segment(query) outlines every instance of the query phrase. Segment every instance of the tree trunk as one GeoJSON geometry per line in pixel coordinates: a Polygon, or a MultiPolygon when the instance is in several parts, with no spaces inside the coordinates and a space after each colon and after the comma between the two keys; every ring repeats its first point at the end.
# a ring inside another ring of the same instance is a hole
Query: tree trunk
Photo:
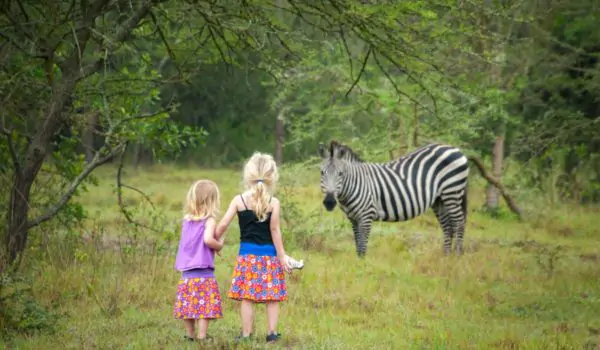
{"type": "Polygon", "coordinates": [[[141,162],[142,154],[142,149],[141,151],[142,146],[138,143],[135,143],[133,153],[133,164],[134,168],[138,168],[141,162]]]}
{"type": "Polygon", "coordinates": [[[152,165],[154,160],[152,150],[145,148],[143,144],[139,143],[135,143],[133,150],[133,167],[136,168],[143,164],[146,165],[152,165]]]}
{"type": "MultiPolygon", "coordinates": [[[[49,50],[45,66],[48,79],[48,86],[52,92],[45,112],[35,125],[35,133],[26,149],[22,162],[16,168],[10,195],[7,223],[4,233],[4,244],[7,255],[8,265],[13,265],[22,255],[27,245],[27,237],[30,226],[36,224],[29,222],[29,215],[31,191],[32,186],[45,160],[46,155],[52,151],[52,139],[60,129],[66,107],[72,105],[71,97],[79,80],[84,79],[97,72],[102,66],[102,59],[98,59],[94,64],[83,65],[82,57],[92,33],[93,21],[106,10],[104,6],[99,6],[95,3],[85,9],[86,13],[81,23],[77,23],[78,30],[74,35],[74,40],[77,44],[75,48],[67,58],[58,62],[54,62],[54,53],[48,45],[40,45],[49,50]],[[59,79],[54,79],[53,68],[56,63],[61,73],[59,79]]],[[[122,27],[118,29],[114,42],[118,43],[126,40],[131,32],[148,12],[153,3],[145,2],[124,22],[122,27]]],[[[89,168],[87,174],[81,173],[85,178],[94,168],[89,168]]],[[[49,218],[55,215],[58,211],[48,213],[49,218]]],[[[64,199],[68,201],[69,195],[64,199]]]]}
{"type": "Polygon", "coordinates": [[[283,162],[283,149],[285,132],[284,127],[283,113],[283,109],[282,109],[276,119],[275,132],[276,143],[275,146],[275,160],[278,165],[281,165],[283,162]]]}
{"type": "Polygon", "coordinates": [[[10,205],[8,209],[9,213],[5,242],[8,255],[8,262],[12,263],[16,261],[24,250],[26,246],[27,236],[28,231],[27,226],[27,221],[29,209],[28,205],[30,196],[30,192],[33,182],[30,177],[26,178],[23,176],[15,176],[10,197],[10,205]]]}
{"type": "MultiPolygon", "coordinates": [[[[500,181],[502,174],[504,155],[505,128],[503,123],[500,129],[496,136],[495,141],[492,152],[492,175],[500,181]]],[[[498,190],[493,184],[488,184],[486,195],[486,206],[489,211],[494,211],[498,209],[499,201],[499,195],[498,190]]]]}
{"type": "Polygon", "coordinates": [[[14,263],[24,251],[26,247],[28,230],[28,219],[31,188],[43,164],[46,155],[50,150],[51,139],[58,131],[60,127],[60,119],[65,102],[64,94],[59,94],[50,105],[46,120],[28,147],[22,169],[15,174],[12,187],[8,211],[8,220],[5,233],[5,240],[6,250],[8,254],[8,263],[14,263]]]}

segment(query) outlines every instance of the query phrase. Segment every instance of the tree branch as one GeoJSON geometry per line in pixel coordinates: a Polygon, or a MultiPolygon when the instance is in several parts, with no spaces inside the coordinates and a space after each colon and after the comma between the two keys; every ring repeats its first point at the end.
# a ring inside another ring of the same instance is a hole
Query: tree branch
{"type": "Polygon", "coordinates": [[[123,146],[112,149],[106,156],[100,156],[100,152],[97,152],[91,162],[87,164],[81,173],[71,182],[66,191],[54,206],[53,206],[43,214],[27,222],[27,228],[28,230],[41,224],[53,218],[68,202],[72,197],[82,182],[98,167],[109,162],[119,153],[119,149],[123,146]]]}
{"type": "Polygon", "coordinates": [[[152,118],[164,113],[168,113],[170,110],[167,108],[163,109],[160,110],[160,111],[153,113],[137,115],[125,118],[122,119],[111,128],[111,130],[115,130],[118,127],[129,122],[130,122],[143,119],[147,119],[152,118]]]}
{"type": "MultiPolygon", "coordinates": [[[[435,95],[418,79],[405,69],[401,67],[399,63],[394,60],[386,53],[382,52],[381,54],[390,62],[408,76],[409,79],[414,83],[418,85],[428,94],[431,99],[433,103],[434,111],[429,110],[433,115],[437,116],[437,100],[435,95]]],[[[435,66],[431,65],[436,69],[435,66]]],[[[423,62],[427,64],[424,60],[423,62]]],[[[425,108],[429,109],[428,107],[425,108]]]]}
{"type": "MultiPolygon", "coordinates": [[[[148,14],[152,5],[151,1],[145,1],[129,18],[122,23],[122,27],[118,30],[116,36],[112,41],[116,43],[123,43],[131,33],[132,30],[136,28],[141,19],[148,14]]],[[[82,68],[76,80],[81,80],[87,78],[87,77],[96,73],[103,67],[106,58],[101,58],[87,65],[88,66],[82,68]]],[[[107,40],[105,38],[103,42],[106,46],[107,40]]]]}
{"type": "Polygon", "coordinates": [[[372,46],[369,45],[369,47],[362,64],[361,68],[357,77],[352,84],[347,92],[346,91],[345,97],[349,97],[348,96],[356,85],[357,85],[363,74],[369,58],[372,51],[372,46]]]}
{"type": "Polygon", "coordinates": [[[161,232],[149,226],[134,220],[130,212],[126,208],[122,198],[123,187],[129,188],[141,194],[151,205],[154,210],[154,205],[148,196],[140,190],[126,185],[122,183],[122,173],[124,165],[125,153],[129,143],[126,143],[122,152],[121,153],[116,179],[117,183],[117,199],[120,210],[130,224],[150,230],[154,232],[160,233],[161,232]]]}
{"type": "Polygon", "coordinates": [[[180,66],[179,65],[176,60],[176,57],[164,34],[164,33],[159,25],[156,17],[152,11],[148,11],[151,18],[155,26],[160,38],[164,45],[166,49],[168,54],[176,68],[181,78],[184,76],[180,66]]]}
{"type": "Polygon", "coordinates": [[[10,11],[10,7],[4,8],[4,6],[0,7],[1,11],[9,20],[12,24],[18,33],[24,36],[28,39],[33,43],[35,43],[35,40],[31,34],[24,29],[19,20],[17,20],[11,16],[10,11]]]}
{"type": "Polygon", "coordinates": [[[504,186],[500,182],[500,181],[493,176],[486,170],[484,165],[482,161],[478,158],[474,156],[469,156],[468,159],[470,161],[477,167],[482,177],[484,177],[487,181],[498,189],[505,200],[511,211],[517,215],[520,220],[524,219],[523,218],[523,212],[518,206],[512,197],[508,193],[504,186]]]}
{"type": "Polygon", "coordinates": [[[1,32],[0,33],[0,37],[5,39],[6,41],[7,42],[18,49],[25,54],[31,56],[31,53],[27,51],[24,47],[19,44],[9,36],[8,35],[1,32]]]}
{"type": "Polygon", "coordinates": [[[404,96],[414,103],[421,105],[421,103],[406,93],[399,89],[399,88],[390,75],[385,69],[382,65],[377,57],[377,56],[376,52],[373,52],[373,58],[376,64],[382,73],[392,85],[397,93],[400,95],[404,96]]]}
{"type": "Polygon", "coordinates": [[[350,76],[353,80],[354,79],[353,74],[353,61],[351,52],[347,43],[345,33],[342,26],[340,25],[339,33],[342,44],[346,53],[348,57],[350,69],[350,76]]]}

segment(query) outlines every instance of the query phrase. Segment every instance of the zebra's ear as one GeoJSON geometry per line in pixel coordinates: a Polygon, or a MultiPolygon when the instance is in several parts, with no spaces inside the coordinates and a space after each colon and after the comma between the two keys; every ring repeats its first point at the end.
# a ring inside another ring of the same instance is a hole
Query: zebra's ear
{"type": "Polygon", "coordinates": [[[318,152],[320,157],[324,159],[328,157],[328,151],[326,147],[323,143],[319,143],[319,145],[318,152]]]}

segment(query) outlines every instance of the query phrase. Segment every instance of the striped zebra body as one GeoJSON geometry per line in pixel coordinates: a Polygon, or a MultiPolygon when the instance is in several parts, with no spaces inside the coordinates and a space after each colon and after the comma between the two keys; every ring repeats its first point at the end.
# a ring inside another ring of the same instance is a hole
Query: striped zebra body
{"type": "Polygon", "coordinates": [[[350,148],[332,140],[328,151],[323,145],[319,150],[324,161],[321,170],[321,189],[325,196],[323,203],[327,210],[333,210],[337,202],[352,224],[358,256],[365,256],[369,236],[373,221],[395,222],[410,220],[423,214],[431,208],[434,212],[444,234],[443,250],[446,254],[450,253],[453,238],[456,238],[455,251],[462,254],[462,243],[467,213],[467,182],[469,171],[467,158],[458,148],[446,145],[432,144],[418,149],[396,160],[385,163],[371,163],[362,161],[350,148]]]}

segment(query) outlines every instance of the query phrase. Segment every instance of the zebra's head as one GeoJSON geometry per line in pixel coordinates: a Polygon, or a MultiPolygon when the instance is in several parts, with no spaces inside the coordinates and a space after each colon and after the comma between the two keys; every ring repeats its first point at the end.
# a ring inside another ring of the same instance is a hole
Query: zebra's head
{"type": "Polygon", "coordinates": [[[344,180],[348,167],[351,161],[360,160],[349,148],[335,141],[331,141],[328,148],[322,142],[319,146],[319,154],[323,161],[321,165],[321,170],[320,187],[325,196],[323,204],[328,211],[332,211],[335,207],[339,198],[342,193],[344,180]]]}

